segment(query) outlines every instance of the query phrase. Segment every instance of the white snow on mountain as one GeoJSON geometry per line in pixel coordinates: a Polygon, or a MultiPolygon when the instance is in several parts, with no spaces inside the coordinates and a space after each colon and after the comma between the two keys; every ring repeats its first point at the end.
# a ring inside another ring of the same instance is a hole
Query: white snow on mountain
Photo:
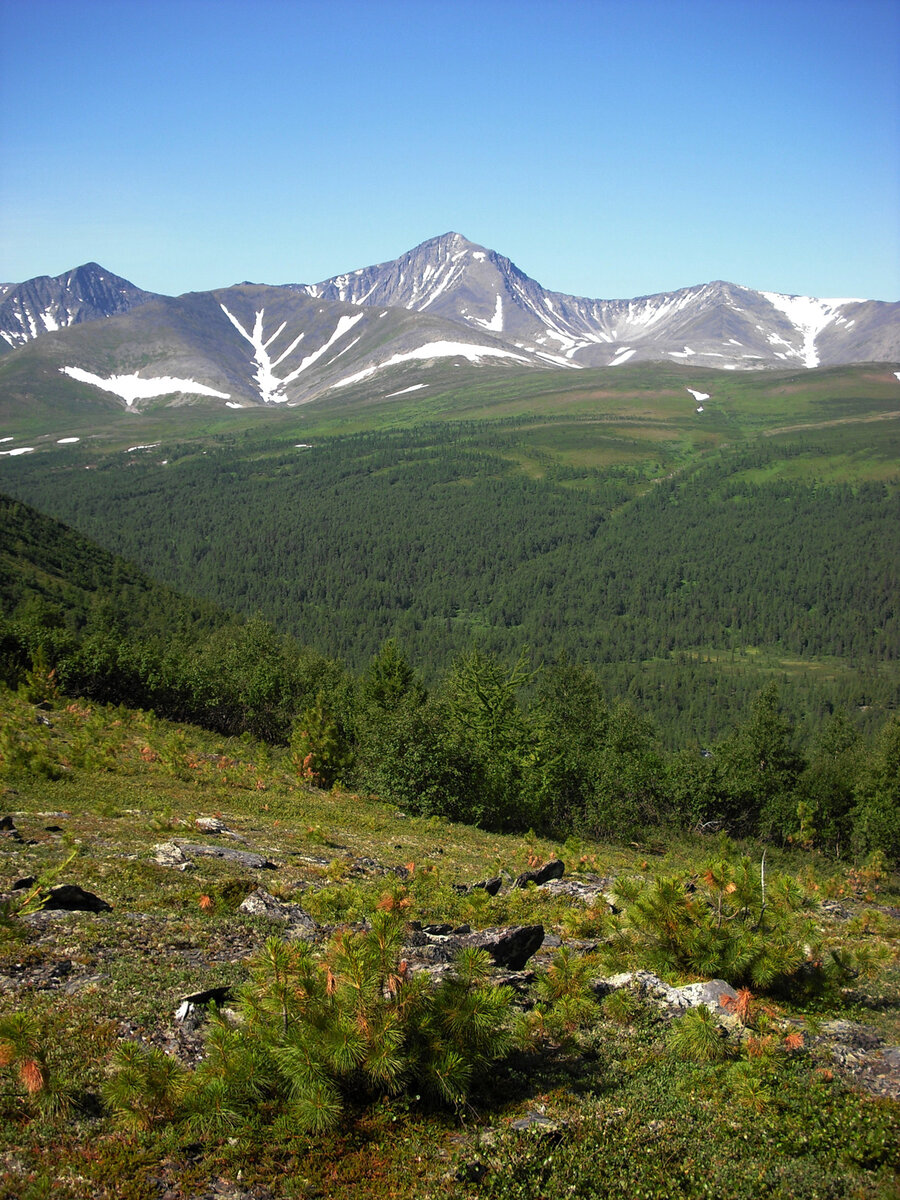
{"type": "Polygon", "coordinates": [[[424,389],[431,385],[425,384],[416,384],[392,393],[387,394],[385,398],[390,398],[409,393],[424,389]]]}
{"type": "Polygon", "coordinates": [[[699,404],[710,398],[710,394],[709,394],[690,388],[685,389],[694,397],[696,402],[699,404]]]}
{"type": "Polygon", "coordinates": [[[103,390],[113,393],[123,399],[128,407],[132,406],[137,399],[147,399],[175,393],[209,396],[229,400],[229,394],[221,392],[193,380],[170,377],[142,378],[135,373],[128,375],[114,375],[106,379],[77,367],[61,367],[61,372],[80,382],[91,384],[103,390]]]}
{"type": "MultiPolygon", "coordinates": [[[[785,315],[802,336],[802,346],[799,352],[807,368],[815,368],[820,364],[815,345],[816,338],[830,323],[843,320],[838,311],[844,305],[862,302],[851,298],[837,299],[820,299],[803,296],[793,296],[763,291],[762,295],[777,309],[785,315]]],[[[770,335],[768,340],[773,344],[782,344],[797,353],[789,343],[770,335]]],[[[788,355],[778,354],[784,359],[788,355]]]]}
{"type": "Polygon", "coordinates": [[[275,369],[296,349],[306,332],[299,333],[273,361],[269,353],[269,348],[285,329],[286,321],[282,323],[274,333],[266,339],[263,330],[265,309],[255,311],[255,322],[252,332],[247,330],[223,303],[219,305],[222,311],[237,330],[252,345],[257,369],[254,376],[262,403],[285,403],[288,399],[285,388],[322,356],[363,317],[364,313],[341,316],[334,331],[328,341],[317,350],[302,360],[298,366],[283,376],[275,375],[275,369]]]}
{"type": "Polygon", "coordinates": [[[416,360],[432,360],[442,357],[466,357],[470,362],[478,363],[485,357],[508,358],[526,364],[530,361],[522,356],[499,348],[443,341],[430,343],[408,352],[395,354],[385,361],[358,372],[331,385],[331,389],[350,385],[370,377],[378,371],[406,362],[416,360]]]}

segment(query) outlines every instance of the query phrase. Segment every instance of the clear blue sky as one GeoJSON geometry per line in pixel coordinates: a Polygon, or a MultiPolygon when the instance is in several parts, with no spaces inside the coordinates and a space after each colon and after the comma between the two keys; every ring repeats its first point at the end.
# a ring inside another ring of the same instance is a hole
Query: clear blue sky
{"type": "Polygon", "coordinates": [[[894,0],[430,0],[0,0],[0,280],[17,281],[95,260],[147,289],[173,294],[239,282],[310,282],[397,256],[422,240],[453,229],[506,255],[548,289],[601,298],[629,297],[723,278],[760,289],[824,296],[900,300],[900,5],[894,0]]]}

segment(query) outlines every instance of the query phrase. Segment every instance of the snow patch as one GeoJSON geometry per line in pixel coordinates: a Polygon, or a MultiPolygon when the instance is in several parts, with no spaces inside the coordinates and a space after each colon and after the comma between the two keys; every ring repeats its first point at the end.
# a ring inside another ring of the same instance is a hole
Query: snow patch
{"type": "Polygon", "coordinates": [[[386,395],[385,398],[389,398],[424,389],[431,385],[420,383],[386,395]]]}
{"type": "Polygon", "coordinates": [[[632,349],[626,347],[616,353],[615,357],[610,361],[609,366],[616,366],[621,365],[628,361],[636,352],[636,349],[632,349]]]}
{"type": "Polygon", "coordinates": [[[273,360],[269,353],[269,348],[285,329],[285,322],[266,340],[263,332],[264,308],[255,312],[255,322],[252,332],[247,330],[224,304],[220,304],[221,309],[237,330],[252,345],[257,369],[254,376],[263,403],[285,403],[288,399],[285,388],[324,354],[363,317],[364,313],[341,316],[329,340],[318,349],[301,361],[300,365],[281,378],[274,371],[297,347],[306,333],[302,332],[273,360]]]}
{"type": "Polygon", "coordinates": [[[126,453],[154,449],[160,446],[160,442],[157,443],[137,445],[127,448],[126,453]]]}
{"type": "MultiPolygon", "coordinates": [[[[788,295],[763,291],[762,295],[779,311],[783,313],[802,337],[801,349],[793,351],[800,356],[807,368],[815,368],[820,364],[815,345],[818,335],[837,318],[839,308],[844,305],[863,302],[858,300],[846,298],[826,299],[788,295]]],[[[774,339],[770,337],[769,341],[774,343],[774,339]]]]}
{"type": "Polygon", "coordinates": [[[468,318],[472,322],[491,332],[501,332],[503,329],[502,299],[500,293],[496,297],[496,302],[494,314],[490,320],[473,316],[468,318]]]}
{"type": "Polygon", "coordinates": [[[473,251],[472,256],[475,260],[479,261],[483,261],[487,258],[485,252],[481,251],[473,251]]]}
{"type": "Polygon", "coordinates": [[[204,395],[228,400],[230,395],[198,383],[194,380],[170,377],[142,378],[135,373],[128,375],[114,375],[106,379],[77,367],[61,367],[60,372],[66,374],[77,381],[87,383],[119,396],[129,407],[138,399],[147,399],[175,393],[204,395]]]}
{"type": "Polygon", "coordinates": [[[8,436],[10,437],[6,437],[0,438],[0,443],[4,443],[9,442],[14,440],[14,436],[8,436]]]}
{"type": "Polygon", "coordinates": [[[69,444],[78,443],[81,439],[78,437],[66,437],[57,440],[57,444],[69,444]]]}
{"type": "Polygon", "coordinates": [[[694,398],[698,404],[710,398],[710,394],[704,393],[700,391],[689,388],[685,388],[694,398]]]}
{"type": "Polygon", "coordinates": [[[232,409],[241,409],[245,406],[238,402],[228,401],[225,406],[232,409]]]}
{"type": "Polygon", "coordinates": [[[691,348],[685,344],[682,351],[669,351],[670,356],[678,358],[684,358],[695,355],[696,352],[691,348]]]}
{"type": "Polygon", "coordinates": [[[8,456],[17,456],[34,451],[34,447],[23,447],[4,451],[0,451],[0,454],[8,456]]]}
{"type": "Polygon", "coordinates": [[[896,378],[900,381],[900,371],[896,372],[894,372],[896,378]]]}
{"type": "Polygon", "coordinates": [[[697,406],[696,411],[698,414],[703,412],[704,411],[704,407],[702,405],[698,405],[700,406],[697,406]]]}
{"type": "Polygon", "coordinates": [[[335,383],[332,388],[344,387],[370,377],[378,371],[405,362],[417,360],[432,360],[443,357],[466,357],[471,363],[479,362],[485,357],[494,357],[507,358],[527,364],[528,360],[522,356],[498,348],[455,342],[442,341],[429,343],[409,352],[395,354],[385,361],[365,369],[335,383]]]}

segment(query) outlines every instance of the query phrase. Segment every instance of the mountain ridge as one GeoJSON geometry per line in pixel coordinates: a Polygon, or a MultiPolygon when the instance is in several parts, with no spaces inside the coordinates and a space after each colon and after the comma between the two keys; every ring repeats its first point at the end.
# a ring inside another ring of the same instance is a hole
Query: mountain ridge
{"type": "Polygon", "coordinates": [[[65,384],[67,404],[80,404],[111,396],[129,408],[146,404],[223,403],[233,407],[303,404],[341,388],[381,389],[385,395],[430,385],[427,371],[437,362],[514,370],[602,368],[649,362],[733,371],[900,361],[900,304],[858,299],[821,299],[756,291],[723,280],[627,300],[596,300],[549,291],[519,269],[509,258],[452,232],[425,241],[394,260],[347,272],[316,284],[246,284],[170,297],[146,292],[93,262],[56,278],[42,277],[9,287],[0,300],[0,396],[50,395],[65,384]]]}

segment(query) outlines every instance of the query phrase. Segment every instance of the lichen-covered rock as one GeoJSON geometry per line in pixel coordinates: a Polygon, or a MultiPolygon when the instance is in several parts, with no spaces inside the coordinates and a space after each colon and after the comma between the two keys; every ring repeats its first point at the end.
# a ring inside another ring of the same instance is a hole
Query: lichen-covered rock
{"type": "Polygon", "coordinates": [[[298,938],[311,938],[315,936],[317,926],[311,917],[297,904],[280,902],[263,888],[258,888],[245,898],[239,907],[239,911],[287,926],[285,933],[287,937],[298,938]]]}

